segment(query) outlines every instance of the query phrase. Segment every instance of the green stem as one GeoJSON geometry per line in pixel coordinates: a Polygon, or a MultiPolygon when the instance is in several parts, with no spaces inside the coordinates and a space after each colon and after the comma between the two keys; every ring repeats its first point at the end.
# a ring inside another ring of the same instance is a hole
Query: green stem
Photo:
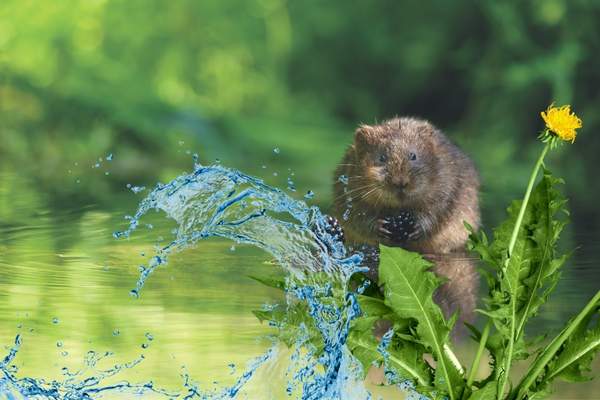
{"type": "Polygon", "coordinates": [[[579,314],[575,318],[572,322],[567,325],[547,346],[524,376],[523,380],[516,388],[514,392],[517,392],[516,400],[524,399],[530,387],[538,378],[548,364],[563,344],[572,334],[581,322],[589,313],[593,311],[600,301],[600,290],[595,295],[579,314]]]}
{"type": "MultiPolygon", "coordinates": [[[[538,159],[531,174],[528,184],[511,237],[508,248],[508,256],[504,264],[502,273],[505,274],[511,258],[517,239],[528,203],[534,184],[545,157],[551,145],[551,141],[548,141],[538,159]]],[[[503,398],[506,384],[512,363],[512,359],[515,337],[515,315],[516,311],[514,309],[516,299],[511,299],[511,303],[513,308],[513,316],[510,321],[511,325],[510,331],[511,335],[510,335],[506,360],[504,364],[504,371],[500,376],[500,380],[498,388],[497,399],[502,400],[503,398]]]]}
{"type": "Polygon", "coordinates": [[[536,163],[533,171],[530,177],[525,195],[512,233],[508,248],[508,257],[505,264],[505,268],[507,266],[513,251],[527,206],[532,190],[540,168],[547,153],[550,148],[550,140],[545,146],[536,163]]]}
{"type": "Polygon", "coordinates": [[[483,330],[482,335],[480,339],[479,346],[471,367],[469,373],[466,386],[467,390],[471,387],[478,369],[480,362],[489,334],[491,326],[491,322],[489,318],[483,330]]]}

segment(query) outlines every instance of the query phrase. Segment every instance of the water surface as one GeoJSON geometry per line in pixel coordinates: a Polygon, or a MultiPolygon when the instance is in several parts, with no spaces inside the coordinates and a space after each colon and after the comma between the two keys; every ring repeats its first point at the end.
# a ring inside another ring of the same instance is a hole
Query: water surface
{"type": "MultiPolygon", "coordinates": [[[[264,354],[273,344],[268,338],[273,329],[261,323],[250,313],[264,304],[283,300],[281,293],[256,282],[247,276],[283,272],[271,255],[252,246],[214,238],[170,256],[168,264],[159,268],[146,283],[141,298],[135,299],[128,294],[139,277],[139,266],[146,263],[155,250],[156,237],[169,237],[176,225],[157,213],[146,218],[135,234],[126,240],[116,240],[111,233],[128,225],[123,216],[132,214],[143,194],[117,195],[120,200],[110,207],[75,203],[56,208],[45,204],[45,194],[35,190],[35,185],[6,172],[0,178],[0,343],[10,347],[19,333],[22,343],[14,363],[18,368],[17,375],[50,379],[64,379],[63,368],[80,369],[90,351],[113,353],[99,362],[104,369],[144,357],[136,367],[121,371],[113,380],[141,383],[152,381],[156,386],[170,390],[180,390],[186,373],[205,390],[230,385],[236,382],[249,361],[264,354]]],[[[598,242],[587,238],[586,245],[577,253],[554,298],[540,318],[539,331],[558,327],[558,319],[572,314],[586,301],[599,277],[592,261],[598,254],[598,242]]],[[[286,349],[280,348],[280,356],[262,368],[241,395],[279,398],[284,395],[286,349]]],[[[561,384],[555,398],[593,398],[598,385],[593,382],[580,385],[561,384]]],[[[371,385],[369,389],[388,398],[399,396],[396,391],[389,389],[378,390],[371,385]]]]}

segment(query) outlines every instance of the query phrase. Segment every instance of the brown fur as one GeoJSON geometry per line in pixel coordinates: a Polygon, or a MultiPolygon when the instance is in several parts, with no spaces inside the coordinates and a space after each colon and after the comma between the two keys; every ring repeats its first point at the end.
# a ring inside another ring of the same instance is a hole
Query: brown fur
{"type": "Polygon", "coordinates": [[[342,224],[347,243],[357,248],[364,245],[376,248],[380,242],[389,246],[399,246],[379,234],[382,218],[398,215],[403,210],[409,210],[415,218],[417,230],[416,236],[401,244],[406,249],[419,252],[435,263],[435,272],[450,279],[436,294],[436,299],[446,313],[460,309],[462,320],[471,320],[475,304],[478,281],[472,262],[467,258],[464,249],[468,234],[462,221],[468,222],[476,231],[480,223],[478,200],[479,181],[477,172],[471,160],[442,133],[427,121],[413,118],[394,118],[375,126],[361,125],[356,131],[353,144],[348,148],[335,174],[335,199],[332,213],[342,224]],[[338,179],[343,174],[349,179],[346,185],[338,179]],[[416,155],[416,160],[411,160],[411,152],[416,155]],[[379,158],[385,154],[385,161],[379,158]]]}

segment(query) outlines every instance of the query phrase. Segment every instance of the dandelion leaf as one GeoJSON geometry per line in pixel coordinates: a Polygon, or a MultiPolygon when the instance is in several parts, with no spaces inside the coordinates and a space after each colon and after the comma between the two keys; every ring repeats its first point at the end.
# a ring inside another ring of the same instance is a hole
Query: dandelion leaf
{"type": "Polygon", "coordinates": [[[380,255],[379,278],[385,294],[385,304],[392,309],[399,318],[413,319],[417,321],[416,331],[415,335],[422,345],[428,349],[436,360],[435,384],[437,389],[445,392],[451,400],[458,398],[463,383],[461,375],[457,367],[452,361],[447,349],[451,327],[444,318],[440,308],[433,301],[433,293],[442,282],[430,269],[432,265],[423,259],[421,255],[398,248],[380,246],[380,255]]]}
{"type": "Polygon", "coordinates": [[[489,382],[482,387],[472,392],[468,398],[468,400],[495,400],[497,392],[496,389],[496,382],[489,382]]]}
{"type": "MultiPolygon", "coordinates": [[[[550,362],[546,365],[543,375],[537,381],[535,386],[531,388],[529,392],[536,395],[540,398],[551,393],[550,385],[554,380],[559,379],[569,382],[576,382],[587,381],[593,379],[591,373],[591,365],[596,355],[600,349],[600,323],[597,316],[592,313],[581,323],[557,352],[550,362]],[[592,326],[588,327],[593,320],[592,326]]],[[[571,321],[566,325],[568,326],[573,322],[571,321]]]]}
{"type": "MultiPolygon", "coordinates": [[[[423,355],[424,349],[419,344],[408,342],[399,342],[395,337],[386,350],[387,354],[386,367],[397,373],[400,379],[408,379],[414,382],[417,386],[427,388],[431,391],[431,371],[427,364],[423,361],[423,355]]],[[[373,325],[380,318],[376,317],[360,317],[354,321],[347,343],[349,348],[354,356],[359,360],[363,367],[363,373],[366,374],[372,365],[381,366],[384,364],[384,357],[383,352],[379,350],[379,341],[373,334],[373,325]]]]}
{"type": "Polygon", "coordinates": [[[528,356],[524,334],[526,322],[538,313],[540,306],[544,304],[560,279],[560,270],[569,255],[557,256],[556,244],[560,234],[567,222],[566,200],[555,187],[563,181],[552,176],[548,170],[544,169],[542,179],[533,190],[520,227],[512,254],[508,257],[508,247],[521,205],[521,201],[514,201],[508,209],[508,217],[494,232],[492,243],[483,232],[477,234],[471,233],[469,244],[470,248],[479,254],[488,267],[488,273],[484,274],[488,282],[489,294],[485,301],[487,308],[481,312],[490,317],[493,321],[501,338],[500,346],[493,349],[495,359],[503,359],[506,343],[512,336],[514,343],[512,354],[507,356],[516,359],[524,359],[528,356]]]}

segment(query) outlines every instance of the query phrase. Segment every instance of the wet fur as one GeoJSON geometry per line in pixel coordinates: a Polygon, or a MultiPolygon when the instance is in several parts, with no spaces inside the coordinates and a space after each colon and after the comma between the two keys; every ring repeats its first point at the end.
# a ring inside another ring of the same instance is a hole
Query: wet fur
{"type": "Polygon", "coordinates": [[[472,262],[466,255],[464,249],[468,234],[462,221],[468,222],[476,231],[481,223],[478,201],[479,180],[477,172],[471,160],[440,131],[427,121],[413,118],[394,118],[374,126],[362,125],[356,130],[353,144],[349,147],[335,173],[334,202],[332,213],[343,226],[347,243],[351,246],[373,252],[369,262],[373,278],[377,275],[378,257],[376,250],[379,243],[390,246],[400,246],[412,251],[418,251],[435,264],[435,272],[449,279],[436,293],[436,300],[447,314],[460,309],[462,320],[472,321],[478,286],[478,278],[472,262]],[[378,219],[396,215],[402,210],[408,210],[414,215],[418,229],[417,237],[404,243],[395,243],[380,235],[378,219]],[[338,179],[343,174],[349,179],[346,186],[338,179]],[[383,164],[377,157],[384,152],[387,159],[383,164]],[[410,161],[410,153],[416,153],[416,161],[410,161]],[[348,208],[347,220],[342,217],[348,208]]]}

